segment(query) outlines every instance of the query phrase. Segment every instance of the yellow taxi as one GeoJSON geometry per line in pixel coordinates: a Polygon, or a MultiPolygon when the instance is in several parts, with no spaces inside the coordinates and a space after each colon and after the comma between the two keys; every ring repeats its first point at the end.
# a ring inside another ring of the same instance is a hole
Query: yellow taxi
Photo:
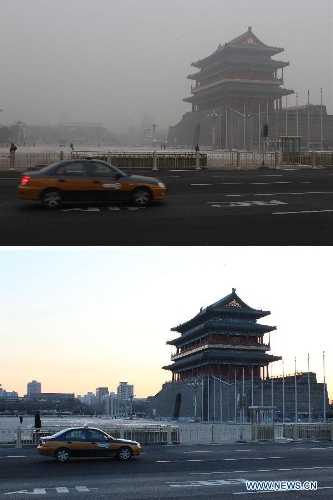
{"type": "Polygon", "coordinates": [[[127,202],[139,207],[147,206],[152,201],[166,199],[167,188],[164,183],[157,178],[127,174],[116,167],[104,161],[95,159],[77,159],[61,161],[45,167],[37,171],[28,171],[23,173],[18,188],[18,194],[21,199],[28,200],[41,201],[44,206],[50,209],[58,208],[64,202],[127,202]]]}
{"type": "Polygon", "coordinates": [[[69,428],[58,432],[51,436],[41,437],[37,449],[40,455],[52,457],[58,462],[66,462],[72,457],[115,457],[120,460],[127,461],[133,456],[137,456],[141,454],[141,444],[135,441],[115,438],[100,429],[85,426],[69,428]]]}

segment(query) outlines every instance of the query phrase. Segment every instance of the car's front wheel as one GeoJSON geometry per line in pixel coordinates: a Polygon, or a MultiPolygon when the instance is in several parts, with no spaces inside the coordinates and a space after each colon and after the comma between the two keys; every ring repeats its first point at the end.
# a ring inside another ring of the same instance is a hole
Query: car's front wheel
{"type": "Polygon", "coordinates": [[[42,193],[41,200],[44,207],[51,209],[55,209],[59,207],[61,205],[62,201],[62,197],[61,192],[57,189],[48,189],[42,193]]]}
{"type": "Polygon", "coordinates": [[[58,462],[62,463],[67,462],[70,458],[70,453],[68,449],[64,448],[61,448],[56,451],[54,456],[57,461],[58,462]]]}
{"type": "Polygon", "coordinates": [[[125,461],[130,459],[132,455],[131,449],[128,447],[122,447],[118,450],[117,454],[117,458],[121,460],[125,461]]]}
{"type": "Polygon", "coordinates": [[[148,205],[151,199],[151,194],[148,188],[142,187],[138,187],[140,188],[135,189],[133,193],[132,194],[132,201],[135,206],[139,207],[143,207],[148,205]]]}

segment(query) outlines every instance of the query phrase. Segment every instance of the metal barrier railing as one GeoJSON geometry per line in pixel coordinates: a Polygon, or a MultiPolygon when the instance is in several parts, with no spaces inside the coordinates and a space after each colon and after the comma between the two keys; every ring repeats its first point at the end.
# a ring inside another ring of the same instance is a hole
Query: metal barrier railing
{"type": "MultiPolygon", "coordinates": [[[[138,170],[178,169],[191,168],[200,168],[207,167],[207,154],[203,153],[159,153],[154,151],[142,153],[125,153],[109,152],[105,153],[95,152],[88,153],[94,158],[106,161],[121,169],[138,170]]],[[[0,154],[0,170],[15,170],[20,171],[38,169],[56,162],[63,160],[78,159],[87,157],[87,152],[75,152],[67,153],[63,151],[59,153],[20,153],[0,154]]]]}
{"type": "MultiPolygon", "coordinates": [[[[147,445],[158,444],[213,444],[234,443],[242,441],[253,442],[264,440],[273,441],[278,439],[299,440],[311,439],[316,440],[333,440],[333,424],[286,424],[264,425],[252,425],[248,423],[240,424],[193,424],[186,425],[161,425],[137,426],[125,425],[100,427],[106,432],[114,437],[135,440],[147,445]]],[[[0,430],[0,446],[21,448],[25,446],[37,446],[41,437],[53,434],[63,428],[53,427],[39,430],[18,428],[9,430],[5,429],[0,430]]]]}
{"type": "MultiPolygon", "coordinates": [[[[333,167],[333,152],[311,152],[291,153],[269,152],[265,153],[251,152],[224,152],[194,153],[190,152],[176,153],[160,153],[155,151],[138,153],[126,152],[90,152],[94,157],[111,163],[121,169],[138,170],[191,169],[209,168],[238,169],[254,169],[265,167],[272,169],[287,166],[315,168],[322,167],[333,167]]],[[[88,152],[69,152],[60,151],[60,153],[20,153],[0,154],[0,170],[13,170],[20,171],[38,169],[61,160],[85,158],[88,152]]]]}

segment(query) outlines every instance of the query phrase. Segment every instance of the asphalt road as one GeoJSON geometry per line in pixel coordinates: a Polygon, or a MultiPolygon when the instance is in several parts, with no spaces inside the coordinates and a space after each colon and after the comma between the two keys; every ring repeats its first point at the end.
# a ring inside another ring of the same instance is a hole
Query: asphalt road
{"type": "Polygon", "coordinates": [[[64,496],[68,499],[116,500],[164,500],[179,499],[186,500],[246,498],[277,500],[281,498],[281,493],[287,493],[282,497],[288,500],[301,499],[333,499],[333,447],[331,442],[277,442],[273,443],[252,444],[172,446],[145,446],[141,456],[132,458],[129,462],[120,462],[115,459],[74,459],[66,464],[58,464],[53,459],[39,456],[34,448],[17,449],[13,448],[0,448],[0,499],[18,500],[24,498],[35,498],[41,495],[46,499],[53,500],[64,496]],[[287,481],[294,481],[294,487],[304,487],[305,481],[311,481],[312,486],[316,485],[316,490],[285,490],[265,492],[247,490],[246,481],[272,481],[279,482],[281,488],[287,487],[287,481]]]}
{"type": "MultiPolygon", "coordinates": [[[[53,245],[256,245],[333,245],[333,169],[305,170],[274,170],[262,169],[254,171],[219,171],[215,170],[187,171],[158,171],[155,176],[163,180],[169,188],[167,200],[144,208],[138,208],[124,205],[114,206],[98,205],[65,205],[62,210],[48,211],[35,202],[25,202],[18,199],[16,195],[18,180],[0,178],[0,246],[53,245]]],[[[151,175],[153,172],[137,172],[144,175],[151,175]]]]}

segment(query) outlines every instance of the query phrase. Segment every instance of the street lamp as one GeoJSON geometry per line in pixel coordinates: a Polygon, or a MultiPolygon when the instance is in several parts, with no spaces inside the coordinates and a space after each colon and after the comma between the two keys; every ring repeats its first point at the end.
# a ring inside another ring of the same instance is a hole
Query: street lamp
{"type": "Polygon", "coordinates": [[[212,118],[213,123],[212,130],[212,149],[215,150],[216,148],[216,120],[220,115],[217,114],[215,110],[211,112],[213,113],[208,114],[207,116],[212,118]]]}
{"type": "Polygon", "coordinates": [[[130,419],[133,419],[133,399],[135,396],[136,395],[133,394],[129,395],[130,403],[130,419]]]}
{"type": "Polygon", "coordinates": [[[198,420],[197,419],[197,395],[199,386],[203,384],[202,383],[197,381],[195,378],[193,382],[188,384],[188,385],[192,387],[193,391],[193,395],[194,413],[194,421],[198,420]]]}

